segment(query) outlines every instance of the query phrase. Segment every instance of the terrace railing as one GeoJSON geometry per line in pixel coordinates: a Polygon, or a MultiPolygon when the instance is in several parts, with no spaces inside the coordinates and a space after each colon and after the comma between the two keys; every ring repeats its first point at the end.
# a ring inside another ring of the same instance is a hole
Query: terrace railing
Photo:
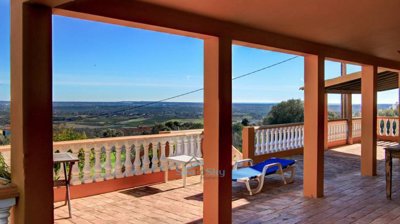
{"type": "MultiPolygon", "coordinates": [[[[254,152],[245,152],[246,156],[258,156],[265,157],[270,155],[275,156],[292,154],[289,152],[297,153],[304,147],[304,127],[303,123],[292,123],[290,124],[284,124],[250,127],[254,130],[249,131],[255,133],[245,133],[242,138],[252,138],[254,135],[254,140],[243,139],[244,151],[249,150],[254,150],[254,152]]],[[[328,147],[344,145],[348,143],[350,139],[355,142],[360,141],[361,133],[361,118],[352,118],[351,133],[349,133],[349,125],[347,119],[334,120],[328,122],[327,135],[327,140],[328,147]]],[[[379,140],[392,140],[394,141],[399,138],[399,118],[395,117],[377,117],[377,134],[379,140]]],[[[247,132],[250,130],[246,130],[243,132],[247,132]]]]}
{"type": "MultiPolygon", "coordinates": [[[[162,134],[136,136],[79,140],[74,141],[56,142],[52,145],[55,153],[62,152],[70,152],[80,157],[78,165],[73,166],[71,184],[78,185],[85,183],[99,182],[108,180],[148,174],[159,172],[168,169],[172,170],[176,168],[174,163],[167,163],[166,157],[178,155],[194,155],[198,157],[202,157],[201,147],[202,141],[202,130],[191,130],[187,131],[181,131],[162,134]]],[[[10,146],[1,146],[0,150],[5,156],[6,161],[9,161],[10,146]]],[[[62,170],[55,169],[55,177],[62,173],[62,170]]]]}

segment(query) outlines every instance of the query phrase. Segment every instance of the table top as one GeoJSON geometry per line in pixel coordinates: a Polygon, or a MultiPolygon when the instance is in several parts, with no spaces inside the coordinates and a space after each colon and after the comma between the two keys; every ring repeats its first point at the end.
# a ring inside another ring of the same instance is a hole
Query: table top
{"type": "Polygon", "coordinates": [[[203,163],[203,158],[192,156],[184,155],[181,155],[177,156],[167,157],[167,160],[170,161],[177,163],[196,163],[198,162],[203,163]]]}
{"type": "Polygon", "coordinates": [[[67,153],[53,153],[53,161],[54,163],[67,162],[75,162],[79,161],[79,158],[75,155],[71,153],[65,152],[67,153]]]}
{"type": "Polygon", "coordinates": [[[388,151],[396,152],[400,152],[400,144],[397,144],[397,145],[385,147],[384,149],[388,151]]]}

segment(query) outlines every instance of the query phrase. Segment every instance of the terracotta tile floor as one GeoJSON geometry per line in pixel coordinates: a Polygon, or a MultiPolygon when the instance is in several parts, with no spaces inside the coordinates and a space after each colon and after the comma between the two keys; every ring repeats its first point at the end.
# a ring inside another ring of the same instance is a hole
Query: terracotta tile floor
{"type": "MultiPolygon", "coordinates": [[[[325,155],[325,197],[320,199],[310,199],[302,197],[302,174],[303,160],[302,156],[293,156],[298,162],[295,183],[284,186],[278,177],[272,177],[268,179],[262,192],[254,196],[249,196],[242,185],[234,184],[232,201],[233,207],[233,222],[238,223],[378,223],[400,223],[400,182],[399,161],[394,162],[395,171],[394,176],[393,201],[386,200],[385,193],[384,166],[382,143],[379,143],[378,154],[378,177],[360,177],[360,145],[356,144],[327,151],[325,155]]],[[[67,216],[67,210],[65,206],[55,210],[56,223],[177,223],[202,222],[202,185],[198,183],[198,176],[188,178],[188,186],[184,189],[180,180],[170,182],[166,184],[160,184],[104,194],[80,199],[72,200],[73,212],[73,218],[69,219],[62,218],[67,216]]]]}

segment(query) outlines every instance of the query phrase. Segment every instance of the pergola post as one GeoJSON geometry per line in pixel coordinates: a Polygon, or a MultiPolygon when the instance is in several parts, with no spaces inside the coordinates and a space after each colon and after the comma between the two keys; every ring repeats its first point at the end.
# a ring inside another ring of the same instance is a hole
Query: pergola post
{"type": "MultiPolygon", "coordinates": [[[[342,118],[347,120],[347,125],[348,129],[347,136],[347,144],[353,144],[352,127],[352,95],[350,94],[341,94],[341,110],[342,118]]],[[[346,63],[341,63],[341,76],[347,76],[346,63]]]]}
{"type": "Polygon", "coordinates": [[[323,197],[324,179],[324,155],[325,117],[324,112],[325,102],[324,70],[324,56],[308,55],[305,58],[305,84],[304,89],[305,95],[304,99],[305,103],[304,108],[304,176],[303,184],[304,188],[304,196],[309,197],[323,197]]]}
{"type": "Polygon", "coordinates": [[[370,65],[363,65],[362,68],[361,80],[362,106],[362,118],[361,151],[361,174],[364,176],[376,176],[376,151],[377,144],[376,146],[377,135],[376,131],[377,123],[377,68],[378,67],[370,65]]]}
{"type": "MultiPolygon", "coordinates": [[[[398,120],[396,129],[397,131],[398,132],[400,131],[400,126],[399,128],[400,124],[400,72],[399,70],[398,85],[398,102],[397,106],[398,114],[398,120]]],[[[395,133],[397,134],[397,142],[399,142],[400,144],[400,133],[395,133]]]]}
{"type": "Polygon", "coordinates": [[[204,167],[205,171],[204,184],[203,219],[205,223],[232,223],[232,187],[231,178],[232,160],[231,156],[232,144],[232,63],[232,57],[231,53],[232,43],[231,39],[227,38],[207,38],[204,42],[205,46],[204,57],[205,55],[204,80],[204,159],[205,162],[204,167]]]}
{"type": "Polygon", "coordinates": [[[328,138],[329,130],[328,132],[329,116],[328,98],[328,93],[325,93],[324,96],[325,99],[324,104],[324,149],[327,150],[328,150],[329,146],[328,145],[328,138]]]}
{"type": "Polygon", "coordinates": [[[346,111],[346,115],[348,131],[347,138],[347,144],[353,144],[353,128],[352,111],[352,94],[347,94],[345,95],[346,111]]]}
{"type": "Polygon", "coordinates": [[[11,150],[12,182],[17,185],[20,195],[15,208],[15,223],[53,223],[53,189],[52,136],[52,9],[48,7],[34,4],[25,3],[21,0],[12,0],[11,5],[11,120],[12,137],[11,150]]]}

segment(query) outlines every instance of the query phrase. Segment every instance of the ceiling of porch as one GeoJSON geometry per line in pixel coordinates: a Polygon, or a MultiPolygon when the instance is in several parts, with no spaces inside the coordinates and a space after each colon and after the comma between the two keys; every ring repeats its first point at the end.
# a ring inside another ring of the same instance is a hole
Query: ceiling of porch
{"type": "Polygon", "coordinates": [[[287,0],[254,0],[250,2],[245,0],[215,0],[199,1],[177,0],[141,0],[146,2],[226,21],[285,35],[323,44],[363,53],[397,61],[400,61],[400,41],[400,14],[398,10],[400,6],[400,1],[396,0],[376,1],[363,1],[362,4],[357,0],[322,1],[316,0],[297,1],[287,0]]]}
{"type": "MultiPolygon", "coordinates": [[[[361,71],[356,73],[350,74],[345,76],[341,76],[333,79],[325,80],[325,89],[327,93],[344,93],[342,94],[351,93],[361,93],[361,71]]],[[[385,71],[380,71],[377,75],[377,91],[383,91],[395,89],[399,88],[399,74],[396,72],[384,70],[385,71]]]]}

